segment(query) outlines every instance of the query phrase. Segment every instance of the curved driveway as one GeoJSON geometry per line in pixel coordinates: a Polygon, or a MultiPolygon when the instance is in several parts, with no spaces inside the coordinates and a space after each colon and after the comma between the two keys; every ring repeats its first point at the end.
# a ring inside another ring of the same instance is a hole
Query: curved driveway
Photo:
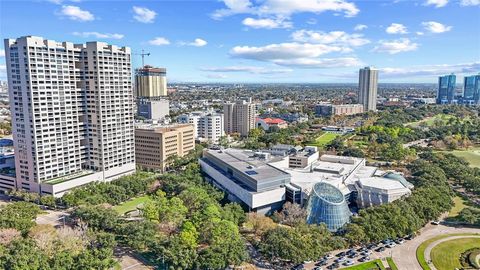
{"type": "MultiPolygon", "coordinates": [[[[418,270],[422,270],[416,258],[416,251],[419,245],[425,241],[429,239],[437,236],[446,234],[467,233],[476,233],[480,234],[480,229],[476,228],[452,227],[441,225],[433,225],[429,224],[420,230],[420,235],[409,241],[407,241],[401,245],[397,245],[395,248],[391,249],[391,255],[394,261],[399,269],[418,270]]],[[[430,251],[428,254],[430,255],[430,251]]]]}
{"type": "MultiPolygon", "coordinates": [[[[480,236],[470,236],[466,235],[462,236],[460,235],[458,236],[454,236],[443,238],[433,242],[428,245],[424,252],[424,256],[427,263],[431,261],[431,252],[434,247],[439,244],[443,242],[452,240],[456,239],[467,238],[480,238],[480,236]]],[[[431,270],[437,270],[433,263],[429,263],[431,270]]]]}

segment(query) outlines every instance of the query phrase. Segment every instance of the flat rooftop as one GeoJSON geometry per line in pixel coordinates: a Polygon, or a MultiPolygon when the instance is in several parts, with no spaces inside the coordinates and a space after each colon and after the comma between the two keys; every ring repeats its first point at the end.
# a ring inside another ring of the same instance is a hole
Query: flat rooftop
{"type": "Polygon", "coordinates": [[[403,184],[398,181],[386,178],[380,177],[369,177],[367,178],[363,178],[359,179],[360,184],[364,187],[369,188],[382,190],[386,192],[391,191],[402,190],[407,189],[403,184]]]}
{"type": "Polygon", "coordinates": [[[207,150],[207,152],[223,162],[228,164],[232,167],[246,174],[251,179],[258,182],[276,177],[280,177],[289,176],[288,173],[269,164],[268,162],[280,159],[278,158],[270,158],[267,160],[263,160],[258,157],[255,157],[255,152],[253,151],[238,149],[225,149],[223,150],[207,150]]]}

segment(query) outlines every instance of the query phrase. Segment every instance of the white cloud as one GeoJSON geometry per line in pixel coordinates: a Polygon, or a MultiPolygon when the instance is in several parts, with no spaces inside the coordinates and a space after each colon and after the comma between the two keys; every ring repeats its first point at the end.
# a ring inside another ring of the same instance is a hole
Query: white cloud
{"type": "Polygon", "coordinates": [[[364,30],[368,28],[368,26],[363,24],[358,24],[354,27],[354,31],[360,31],[364,30]]]}
{"type": "Polygon", "coordinates": [[[332,46],[321,44],[298,43],[294,42],[292,43],[288,43],[272,44],[260,47],[242,46],[237,46],[231,49],[230,54],[233,56],[242,58],[251,59],[262,61],[269,61],[281,59],[288,59],[305,58],[318,57],[324,54],[343,51],[343,47],[332,46]]]}
{"type": "Polygon", "coordinates": [[[167,39],[163,37],[157,37],[152,40],[151,40],[147,42],[151,45],[160,46],[165,45],[169,45],[170,43],[171,42],[167,39]]]}
{"type": "Polygon", "coordinates": [[[408,32],[406,27],[402,24],[397,23],[393,23],[388,27],[386,28],[386,32],[390,34],[407,34],[408,32]]]}
{"type": "Polygon", "coordinates": [[[408,77],[427,76],[429,77],[438,76],[451,73],[462,74],[470,74],[478,72],[480,69],[480,62],[474,62],[470,63],[450,64],[434,65],[414,66],[406,68],[394,68],[388,67],[384,68],[380,68],[381,76],[384,77],[408,77]]]}
{"type": "Polygon", "coordinates": [[[123,34],[113,33],[108,33],[90,32],[73,32],[72,34],[76,36],[78,36],[86,38],[92,37],[100,39],[121,39],[125,36],[123,34]]]}
{"type": "Polygon", "coordinates": [[[356,67],[365,65],[358,59],[353,57],[345,57],[343,58],[318,58],[314,59],[304,58],[293,59],[281,60],[275,60],[274,63],[280,65],[292,67],[305,68],[327,68],[350,67],[356,67]]]}
{"type": "Polygon", "coordinates": [[[480,0],[461,0],[460,5],[463,6],[475,6],[480,5],[480,0]]]}
{"type": "Polygon", "coordinates": [[[442,33],[450,31],[452,28],[452,26],[447,26],[437,22],[431,21],[427,22],[422,22],[422,26],[428,31],[432,33],[442,33]]]}
{"type": "Polygon", "coordinates": [[[355,47],[362,46],[366,44],[370,43],[370,41],[364,38],[362,34],[349,34],[345,32],[341,31],[334,31],[328,32],[305,30],[298,30],[291,34],[293,40],[299,42],[317,43],[324,44],[334,44],[340,46],[350,46],[355,47]]]}
{"type": "Polygon", "coordinates": [[[294,71],[291,69],[287,69],[269,68],[253,66],[227,66],[225,67],[209,67],[201,68],[202,71],[217,72],[227,72],[231,73],[238,72],[245,72],[253,74],[277,74],[288,73],[294,71]]]}
{"type": "Polygon", "coordinates": [[[183,46],[187,46],[202,47],[208,44],[208,42],[200,38],[196,38],[193,42],[184,42],[182,41],[178,43],[179,45],[183,46]]]}
{"type": "Polygon", "coordinates": [[[317,20],[313,18],[311,18],[305,22],[308,24],[313,25],[317,24],[317,20]]]}
{"type": "Polygon", "coordinates": [[[261,28],[269,29],[280,28],[290,28],[292,27],[292,23],[290,21],[286,21],[282,19],[256,19],[248,17],[249,18],[245,18],[242,22],[242,24],[249,27],[258,29],[261,28]]]}
{"type": "Polygon", "coordinates": [[[228,77],[224,74],[207,74],[206,77],[212,79],[224,79],[228,77]]]}
{"type": "Polygon", "coordinates": [[[0,49],[0,57],[5,57],[5,50],[4,49],[0,49]]]}
{"type": "Polygon", "coordinates": [[[418,31],[417,30],[416,35],[421,36],[425,35],[424,34],[424,32],[418,31]]]}
{"type": "Polygon", "coordinates": [[[72,20],[81,21],[93,21],[95,18],[93,14],[76,6],[68,5],[64,5],[61,10],[60,13],[61,16],[65,16],[72,20]]]}
{"type": "Polygon", "coordinates": [[[431,5],[432,5],[436,7],[437,8],[443,7],[448,4],[449,0],[428,0],[423,4],[428,6],[431,5]]]}
{"type": "Polygon", "coordinates": [[[156,12],[147,8],[143,7],[134,6],[133,9],[134,14],[133,18],[138,21],[144,23],[153,23],[155,18],[157,14],[156,12]]]}
{"type": "Polygon", "coordinates": [[[248,0],[222,0],[227,8],[216,10],[211,16],[216,19],[236,14],[252,14],[265,17],[271,15],[286,17],[296,13],[308,12],[311,13],[319,13],[327,11],[331,11],[339,13],[343,13],[346,17],[352,17],[358,14],[359,10],[354,3],[349,2],[346,0],[304,0],[300,1],[296,0],[270,0],[260,1],[260,3],[256,5],[252,2],[248,0]]]}
{"type": "Polygon", "coordinates": [[[403,39],[393,40],[389,41],[381,40],[379,41],[379,45],[374,48],[373,51],[378,52],[385,52],[391,54],[396,54],[402,52],[413,51],[417,49],[419,44],[411,42],[409,39],[405,38],[403,39]]]}

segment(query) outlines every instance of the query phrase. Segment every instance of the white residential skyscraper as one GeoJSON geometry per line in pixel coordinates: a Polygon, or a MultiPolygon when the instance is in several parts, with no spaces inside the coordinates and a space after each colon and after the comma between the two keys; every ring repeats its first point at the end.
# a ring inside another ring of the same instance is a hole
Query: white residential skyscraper
{"type": "Polygon", "coordinates": [[[378,74],[378,70],[371,67],[366,67],[359,70],[359,81],[358,98],[358,102],[364,106],[364,112],[371,111],[375,111],[376,109],[377,96],[378,74]]]}
{"type": "Polygon", "coordinates": [[[96,181],[109,181],[135,171],[134,141],[133,98],[131,71],[131,53],[128,47],[119,47],[100,42],[90,42],[83,44],[46,40],[41,37],[28,36],[15,39],[5,39],[5,48],[9,87],[10,107],[12,114],[12,127],[14,139],[16,170],[16,188],[59,196],[73,187],[96,181]]]}
{"type": "Polygon", "coordinates": [[[195,138],[201,141],[209,141],[213,143],[218,143],[220,138],[220,137],[224,136],[224,118],[223,114],[212,111],[200,111],[178,116],[178,122],[183,123],[188,123],[193,124],[194,128],[194,134],[195,138]]]}

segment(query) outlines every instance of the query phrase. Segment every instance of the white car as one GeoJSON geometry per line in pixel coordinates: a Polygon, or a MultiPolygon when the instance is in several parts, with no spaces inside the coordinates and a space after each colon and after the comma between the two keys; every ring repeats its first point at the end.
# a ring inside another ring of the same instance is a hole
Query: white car
{"type": "Polygon", "coordinates": [[[347,260],[344,264],[345,266],[349,266],[354,264],[355,263],[351,260],[347,260]]]}
{"type": "Polygon", "coordinates": [[[435,225],[439,225],[440,223],[440,221],[436,220],[437,221],[432,221],[431,224],[435,225]]]}
{"type": "Polygon", "coordinates": [[[397,245],[393,242],[392,242],[388,244],[387,243],[386,247],[391,248],[395,247],[397,245]]]}

